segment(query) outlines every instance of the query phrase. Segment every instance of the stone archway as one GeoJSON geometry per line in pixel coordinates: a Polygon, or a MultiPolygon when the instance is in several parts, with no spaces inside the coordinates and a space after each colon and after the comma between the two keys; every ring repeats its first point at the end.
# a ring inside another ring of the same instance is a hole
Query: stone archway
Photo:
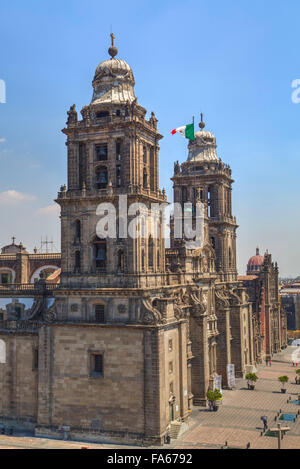
{"type": "Polygon", "coordinates": [[[44,271],[51,271],[51,273],[52,273],[60,268],[60,267],[53,265],[44,265],[34,271],[30,278],[30,283],[34,283],[35,281],[40,279],[40,273],[44,271]]]}

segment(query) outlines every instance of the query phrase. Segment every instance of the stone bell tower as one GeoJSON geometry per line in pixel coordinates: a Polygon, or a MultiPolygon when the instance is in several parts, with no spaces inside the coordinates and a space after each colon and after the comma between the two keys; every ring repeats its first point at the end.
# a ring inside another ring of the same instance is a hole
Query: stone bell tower
{"type": "Polygon", "coordinates": [[[196,203],[197,194],[200,192],[200,199],[207,208],[207,213],[209,228],[209,235],[211,244],[215,252],[217,272],[221,281],[229,282],[237,280],[236,253],[236,232],[237,226],[235,217],[232,214],[232,199],[231,197],[233,180],[231,176],[231,170],[229,166],[223,163],[216,153],[217,146],[215,137],[211,132],[204,130],[205,125],[201,114],[200,131],[195,133],[195,140],[190,140],[189,147],[189,153],[187,161],[180,165],[176,164],[173,178],[174,186],[174,201],[182,204],[186,202],[196,203]]]}
{"type": "MultiPolygon", "coordinates": [[[[62,131],[67,137],[68,161],[68,185],[61,187],[57,200],[61,208],[62,270],[60,287],[56,292],[52,319],[64,325],[53,333],[62,333],[62,348],[67,335],[67,348],[63,350],[64,359],[60,364],[60,375],[69,373],[68,363],[72,363],[74,373],[69,386],[69,399],[74,399],[72,418],[65,409],[61,418],[65,425],[88,429],[96,425],[100,433],[108,433],[111,439],[115,432],[124,439],[142,439],[161,443],[172,421],[188,419],[187,351],[186,338],[187,319],[183,315],[181,304],[177,305],[173,288],[167,284],[162,216],[159,205],[166,203],[165,192],[159,190],[158,169],[159,142],[162,137],[157,130],[157,120],[153,112],[146,119],[146,110],[137,101],[134,91],[135,82],[132,70],[124,60],[118,59],[113,35],[108,59],[98,64],[93,81],[93,96],[90,104],[82,108],[80,121],[73,104],[68,112],[67,127],[62,131]],[[113,220],[106,220],[107,211],[115,221],[115,230],[106,237],[99,233],[99,223],[103,228],[113,220]],[[85,409],[77,407],[79,393],[85,409]]],[[[61,408],[59,397],[57,408],[61,408]]]]}
{"type": "Polygon", "coordinates": [[[100,63],[96,70],[93,82],[93,94],[91,103],[81,110],[82,120],[78,120],[78,116],[74,105],[69,109],[67,126],[62,132],[67,135],[68,161],[68,187],[62,187],[57,200],[61,208],[62,270],[62,285],[71,286],[97,285],[102,286],[156,286],[162,283],[161,275],[164,271],[164,242],[161,230],[161,217],[157,218],[151,233],[149,221],[141,220],[138,228],[149,233],[144,236],[129,237],[127,229],[132,221],[139,215],[139,211],[126,212],[132,203],[142,203],[148,211],[153,203],[160,204],[166,201],[165,193],[159,190],[158,167],[159,141],[162,137],[157,130],[157,120],[153,112],[149,120],[145,119],[146,109],[138,104],[134,91],[135,82],[132,70],[125,61],[115,58],[118,52],[114,44],[114,35],[112,35],[112,44],[109,50],[111,58],[100,63]],[[98,236],[96,227],[101,217],[98,213],[98,205],[105,203],[114,204],[116,215],[115,232],[110,239],[104,239],[98,236]]]}

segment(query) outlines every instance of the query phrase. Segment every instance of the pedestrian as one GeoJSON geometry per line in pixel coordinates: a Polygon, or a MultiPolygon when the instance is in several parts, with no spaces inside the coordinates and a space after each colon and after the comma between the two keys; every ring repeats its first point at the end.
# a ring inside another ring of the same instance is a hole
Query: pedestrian
{"type": "Polygon", "coordinates": [[[269,362],[269,365],[271,368],[272,364],[271,359],[269,362]]]}
{"type": "Polygon", "coordinates": [[[250,388],[250,382],[251,381],[247,380],[248,391],[250,388]]]}
{"type": "Polygon", "coordinates": [[[266,358],[266,366],[268,366],[268,360],[266,358]]]}
{"type": "Polygon", "coordinates": [[[268,427],[267,426],[267,416],[262,416],[261,419],[263,423],[264,427],[264,431],[265,433],[268,427]]]}
{"type": "Polygon", "coordinates": [[[294,361],[292,361],[292,365],[294,368],[295,364],[294,366],[294,361]]]}

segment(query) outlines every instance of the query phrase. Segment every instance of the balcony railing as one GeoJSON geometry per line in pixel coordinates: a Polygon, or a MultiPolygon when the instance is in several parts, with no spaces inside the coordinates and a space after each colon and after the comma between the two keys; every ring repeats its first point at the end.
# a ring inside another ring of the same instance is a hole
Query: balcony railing
{"type": "Polygon", "coordinates": [[[15,284],[0,284],[0,297],[3,295],[11,294],[15,295],[19,293],[33,294],[42,293],[46,294],[50,294],[60,286],[56,284],[44,283],[37,282],[33,284],[31,283],[15,284]]]}

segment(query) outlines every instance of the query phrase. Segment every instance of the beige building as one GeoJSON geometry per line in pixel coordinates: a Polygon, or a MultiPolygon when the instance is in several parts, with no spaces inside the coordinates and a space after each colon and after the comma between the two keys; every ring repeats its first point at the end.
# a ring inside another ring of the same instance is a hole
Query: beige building
{"type": "MultiPolygon", "coordinates": [[[[93,83],[92,103],[82,108],[80,121],[74,105],[69,109],[67,126],[63,131],[67,138],[68,160],[68,184],[59,191],[57,201],[61,208],[61,272],[59,285],[41,280],[25,294],[35,299],[33,305],[21,320],[15,321],[9,314],[0,324],[0,422],[30,427],[39,435],[60,435],[63,427],[73,437],[98,441],[135,441],[160,444],[169,432],[173,437],[188,424],[189,411],[195,406],[206,405],[206,391],[216,386],[222,376],[223,386],[227,386],[227,365],[235,365],[236,376],[243,376],[248,365],[255,365],[252,309],[246,291],[237,278],[236,263],[236,222],[231,210],[231,169],[217,157],[215,137],[200,124],[201,129],[190,143],[187,161],[182,164],[176,163],[174,175],[174,201],[180,204],[203,202],[203,242],[199,248],[190,248],[185,239],[172,238],[171,248],[165,250],[162,215],[156,216],[154,233],[149,234],[150,220],[142,215],[154,204],[166,203],[165,192],[159,189],[159,142],[161,138],[154,113],[147,120],[146,110],[138,103],[134,93],[134,75],[128,63],[116,58],[117,50],[113,43],[108,52],[112,56],[97,67],[93,83]],[[102,239],[97,229],[106,212],[100,213],[102,202],[115,208],[118,232],[109,239],[102,239]],[[126,236],[122,232],[129,224],[139,231],[136,237],[126,236]],[[132,226],[138,214],[131,209],[136,203],[143,204],[138,224],[132,226]],[[127,196],[126,207],[127,221],[120,207],[120,196],[127,196]]],[[[2,289],[2,296],[12,296],[12,288],[2,289]]],[[[198,213],[192,208],[194,222],[198,213]]],[[[176,213],[171,224],[174,229],[176,213]]],[[[14,288],[14,296],[21,296],[14,288]]]]}

